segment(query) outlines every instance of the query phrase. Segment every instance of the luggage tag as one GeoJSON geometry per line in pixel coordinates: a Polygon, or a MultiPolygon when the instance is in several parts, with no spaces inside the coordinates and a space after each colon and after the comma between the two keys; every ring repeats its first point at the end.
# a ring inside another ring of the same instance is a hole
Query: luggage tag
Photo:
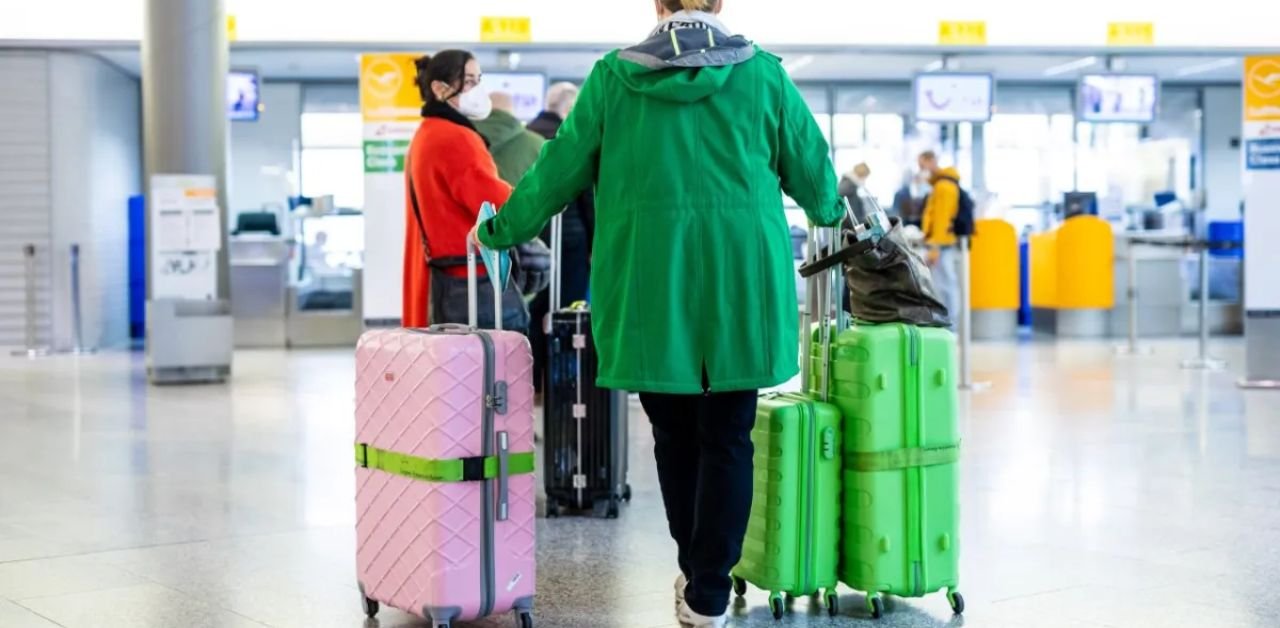
{"type": "MultiPolygon", "coordinates": [[[[511,274],[511,260],[509,252],[492,250],[483,246],[479,246],[479,256],[485,267],[491,282],[498,293],[504,292],[509,283],[511,274]]],[[[496,216],[496,210],[493,204],[486,201],[481,206],[477,220],[477,228],[496,216]]]]}

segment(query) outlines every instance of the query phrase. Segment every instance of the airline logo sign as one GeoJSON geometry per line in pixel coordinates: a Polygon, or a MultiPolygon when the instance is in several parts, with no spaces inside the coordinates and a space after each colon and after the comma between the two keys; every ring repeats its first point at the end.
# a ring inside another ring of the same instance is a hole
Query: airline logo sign
{"type": "Polygon", "coordinates": [[[1245,99],[1245,122],[1280,121],[1280,57],[1270,56],[1268,57],[1248,57],[1245,61],[1244,83],[1245,99]]]}
{"type": "Polygon", "coordinates": [[[361,109],[365,121],[418,120],[422,102],[416,83],[416,72],[415,59],[422,55],[415,53],[378,53],[361,55],[360,82],[361,109]]]}

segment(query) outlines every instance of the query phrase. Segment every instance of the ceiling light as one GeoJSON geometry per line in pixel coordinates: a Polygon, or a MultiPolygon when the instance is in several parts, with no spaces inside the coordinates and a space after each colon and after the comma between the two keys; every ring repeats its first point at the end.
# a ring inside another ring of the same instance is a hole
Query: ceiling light
{"type": "Polygon", "coordinates": [[[942,59],[938,59],[924,66],[922,69],[923,72],[935,72],[941,70],[945,67],[945,61],[942,59]]]}
{"type": "Polygon", "coordinates": [[[1048,68],[1043,72],[1044,76],[1055,76],[1069,73],[1091,67],[1097,64],[1099,60],[1096,56],[1090,56],[1084,58],[1054,66],[1048,68]]]}
{"type": "Polygon", "coordinates": [[[813,63],[815,59],[813,55],[805,55],[795,59],[794,61],[785,62],[783,65],[784,69],[790,74],[793,74],[799,70],[813,63]]]}
{"type": "Polygon", "coordinates": [[[1185,77],[1209,72],[1233,66],[1241,63],[1240,59],[1231,57],[1184,67],[1174,73],[1179,77],[1185,77]]]}

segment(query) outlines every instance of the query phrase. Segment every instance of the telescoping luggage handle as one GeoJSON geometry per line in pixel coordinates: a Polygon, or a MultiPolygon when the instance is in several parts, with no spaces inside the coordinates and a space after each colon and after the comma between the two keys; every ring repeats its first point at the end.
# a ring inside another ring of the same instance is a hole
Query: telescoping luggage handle
{"type": "MultiPolygon", "coordinates": [[[[478,248],[468,237],[466,250],[467,264],[468,298],[468,325],[473,329],[479,329],[478,316],[478,303],[479,299],[477,263],[478,248]]],[[[489,280],[493,287],[494,293],[494,330],[502,330],[503,319],[502,314],[502,296],[503,292],[500,280],[496,282],[491,275],[489,280]]]]}
{"type": "Polygon", "coordinates": [[[864,218],[857,217],[846,197],[845,201],[846,214],[854,228],[851,234],[853,242],[837,251],[833,249],[836,242],[843,243],[843,238],[839,237],[835,238],[831,247],[834,252],[824,257],[814,256],[799,268],[800,277],[807,278],[832,268],[838,267],[875,247],[892,228],[892,224],[876,199],[863,188],[859,188],[859,195],[864,207],[871,207],[864,218]]]}
{"type": "MultiPolygon", "coordinates": [[[[833,336],[846,329],[846,318],[842,310],[842,296],[844,288],[844,277],[838,264],[828,267],[829,272],[825,277],[826,281],[818,281],[823,276],[820,271],[806,275],[806,301],[802,324],[802,340],[803,352],[802,373],[803,387],[806,391],[819,393],[822,401],[828,401],[830,396],[830,367],[833,336]],[[814,391],[811,376],[813,365],[813,310],[818,310],[818,330],[822,353],[820,390],[814,391]],[[833,318],[835,330],[833,334],[833,318]]],[[[818,228],[811,224],[808,231],[808,251],[805,257],[815,261],[820,251],[818,228]]],[[[840,226],[824,230],[828,235],[830,241],[833,245],[840,238],[840,226]]]]}

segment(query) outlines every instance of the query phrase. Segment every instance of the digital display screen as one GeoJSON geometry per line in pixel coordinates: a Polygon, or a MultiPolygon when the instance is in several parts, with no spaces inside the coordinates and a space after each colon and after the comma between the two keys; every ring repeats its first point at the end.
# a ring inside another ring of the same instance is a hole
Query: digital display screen
{"type": "Polygon", "coordinates": [[[503,92],[512,96],[515,108],[515,114],[517,118],[525,122],[531,121],[544,109],[547,86],[547,80],[545,75],[537,73],[484,73],[482,82],[489,92],[503,92]]]}
{"type": "Polygon", "coordinates": [[[234,70],[228,74],[226,95],[228,118],[233,121],[258,121],[261,109],[260,92],[260,78],[257,72],[234,70]]]}
{"type": "Polygon", "coordinates": [[[1156,120],[1159,91],[1158,77],[1147,75],[1086,75],[1081,78],[1079,89],[1079,101],[1080,119],[1087,122],[1102,122],[1152,123],[1156,120]]]}
{"type": "Polygon", "coordinates": [[[915,116],[918,121],[946,123],[965,122],[985,122],[991,119],[994,91],[994,78],[987,74],[940,73],[918,74],[914,84],[915,116]]]}

